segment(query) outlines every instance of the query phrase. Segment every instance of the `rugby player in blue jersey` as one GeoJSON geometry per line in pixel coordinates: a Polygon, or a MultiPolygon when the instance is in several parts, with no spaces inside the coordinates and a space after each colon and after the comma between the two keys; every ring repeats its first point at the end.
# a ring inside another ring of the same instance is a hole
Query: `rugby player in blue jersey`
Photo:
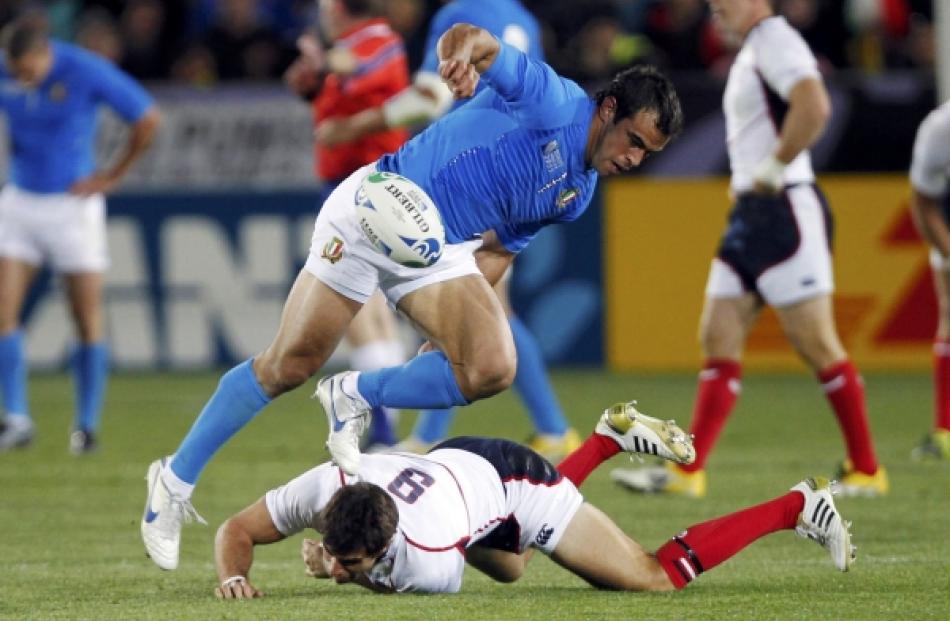
{"type": "Polygon", "coordinates": [[[35,434],[26,399],[27,362],[20,317],[24,299],[41,263],[46,262],[62,276],[79,340],[70,358],[76,386],[76,414],[69,447],[75,455],[94,450],[107,374],[108,354],[101,326],[103,274],[108,265],[104,194],[115,186],[150,143],[160,118],[151,97],[135,81],[107,61],[70,44],[49,40],[43,18],[28,14],[8,24],[2,32],[3,59],[0,63],[0,111],[5,112],[10,140],[10,175],[0,194],[0,386],[6,415],[0,431],[0,451],[28,445],[35,434]],[[132,126],[125,148],[109,167],[97,169],[94,154],[98,108],[104,103],[132,126]]]}
{"type": "Polygon", "coordinates": [[[433,347],[401,366],[363,373],[346,372],[322,379],[316,392],[329,418],[331,434],[327,444],[334,461],[348,474],[359,471],[358,440],[373,407],[440,408],[466,404],[508,388],[515,373],[516,359],[508,320],[492,288],[516,255],[544,225],[576,219],[588,206],[599,175],[612,175],[639,165],[648,154],[661,150],[682,126],[682,112],[671,82],[650,67],[623,71],[593,100],[577,85],[477,27],[459,23],[444,34],[439,43],[440,74],[456,97],[470,97],[481,79],[489,86],[463,108],[440,119],[397,151],[350,175],[326,201],[317,217],[309,258],[290,292],[275,340],[264,352],[228,371],[173,457],[153,461],[147,474],[148,494],[141,529],[147,552],[161,568],[177,568],[182,522],[198,517],[189,499],[199,474],[215,452],[274,398],[302,384],[320,370],[361,305],[378,289],[420,328],[433,347]],[[375,251],[362,234],[352,203],[359,182],[373,170],[401,173],[425,189],[441,210],[448,242],[440,261],[427,268],[404,268],[375,251]]]}
{"type": "MultiPolygon", "coordinates": [[[[354,115],[327,119],[319,124],[316,134],[318,142],[327,145],[337,145],[378,131],[430,122],[466,103],[468,99],[456,100],[438,74],[439,60],[436,48],[439,38],[456,23],[469,23],[483,29],[536,60],[544,61],[540,24],[518,0],[454,0],[446,3],[432,18],[427,36],[425,60],[415,76],[413,85],[387,100],[383,105],[366,109],[354,115]]],[[[509,319],[517,356],[517,370],[513,385],[526,408],[535,429],[528,446],[550,459],[558,459],[580,446],[580,437],[568,424],[547,375],[543,355],[535,338],[526,325],[514,314],[509,302],[510,271],[494,286],[509,319]]],[[[397,450],[422,452],[446,438],[455,414],[454,410],[423,410],[419,414],[411,435],[395,446],[397,450]]],[[[476,89],[476,94],[486,87],[481,82],[476,89]]]]}

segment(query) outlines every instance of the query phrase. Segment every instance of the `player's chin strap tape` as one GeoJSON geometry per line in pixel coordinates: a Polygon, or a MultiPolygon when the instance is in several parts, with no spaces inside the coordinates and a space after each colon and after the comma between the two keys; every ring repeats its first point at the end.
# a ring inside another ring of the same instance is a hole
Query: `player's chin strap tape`
{"type": "Polygon", "coordinates": [[[247,583],[246,576],[236,575],[228,578],[223,581],[220,586],[223,589],[229,588],[234,585],[240,583],[247,583]]]}
{"type": "Polygon", "coordinates": [[[690,561],[695,571],[697,576],[703,573],[704,569],[697,556],[693,550],[684,540],[677,536],[673,536],[673,540],[682,547],[687,554],[690,561]]]}
{"type": "Polygon", "coordinates": [[[401,127],[430,122],[443,115],[451,106],[453,102],[453,95],[448,87],[437,74],[430,72],[418,72],[415,77],[413,86],[404,89],[384,103],[382,109],[386,125],[391,128],[396,127],[401,127]]]}

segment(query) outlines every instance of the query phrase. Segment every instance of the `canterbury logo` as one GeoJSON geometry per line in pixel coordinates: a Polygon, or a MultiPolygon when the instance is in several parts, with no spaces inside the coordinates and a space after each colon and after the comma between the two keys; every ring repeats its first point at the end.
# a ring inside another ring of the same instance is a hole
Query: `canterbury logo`
{"type": "Polygon", "coordinates": [[[545,546],[549,541],[554,531],[554,527],[547,527],[546,522],[541,528],[538,533],[535,539],[535,543],[539,546],[545,546]]]}

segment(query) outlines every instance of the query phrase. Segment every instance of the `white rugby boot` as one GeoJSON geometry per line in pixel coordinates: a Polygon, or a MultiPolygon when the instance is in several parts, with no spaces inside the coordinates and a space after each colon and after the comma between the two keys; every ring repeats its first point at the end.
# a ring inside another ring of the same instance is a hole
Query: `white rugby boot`
{"type": "Polygon", "coordinates": [[[691,437],[687,434],[671,420],[666,421],[642,414],[635,407],[636,401],[625,403],[617,403],[606,409],[595,427],[595,433],[609,437],[616,441],[624,451],[635,454],[652,455],[683,464],[693,463],[696,456],[691,437]]]}
{"type": "Polygon", "coordinates": [[[856,558],[856,548],[851,543],[850,522],[845,522],[836,508],[832,496],[832,485],[825,477],[807,478],[793,487],[791,491],[797,491],[803,494],[805,502],[795,530],[798,535],[815,541],[829,552],[837,569],[843,572],[849,570],[856,558]]]}
{"type": "Polygon", "coordinates": [[[173,570],[177,568],[179,560],[180,538],[183,523],[194,521],[204,524],[208,524],[196,511],[189,500],[175,497],[170,493],[161,479],[161,472],[166,462],[167,457],[151,462],[146,476],[148,493],[141,525],[141,533],[148,557],[164,570],[173,570]]]}
{"type": "Polygon", "coordinates": [[[344,379],[356,372],[348,371],[325,377],[319,381],[314,396],[319,399],[328,419],[329,435],[326,445],[334,462],[347,474],[354,475],[358,472],[361,455],[359,447],[360,437],[369,426],[372,415],[372,408],[354,388],[353,394],[349,394],[343,390],[344,379]]]}
{"type": "Polygon", "coordinates": [[[26,416],[17,415],[15,416],[7,416],[0,421],[0,453],[11,449],[28,447],[32,442],[34,435],[34,425],[30,417],[26,416]]]}

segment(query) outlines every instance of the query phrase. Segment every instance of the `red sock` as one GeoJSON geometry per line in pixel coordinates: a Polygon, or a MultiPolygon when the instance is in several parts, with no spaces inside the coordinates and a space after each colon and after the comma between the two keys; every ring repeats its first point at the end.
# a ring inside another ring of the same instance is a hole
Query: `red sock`
{"type": "Polygon", "coordinates": [[[620,448],[616,441],[606,436],[592,433],[579,448],[567,456],[556,466],[559,472],[574,483],[576,487],[580,487],[589,474],[602,463],[614,455],[620,452],[620,448]]]}
{"type": "Polygon", "coordinates": [[[673,538],[656,551],[656,557],[677,589],[681,589],[700,574],[711,569],[734,555],[760,537],[776,531],[795,528],[798,516],[804,507],[804,496],[799,492],[790,492],[782,496],[758,505],[690,527],[673,538]]]}
{"type": "Polygon", "coordinates": [[[693,472],[703,469],[706,460],[737,400],[741,387],[741,363],[733,360],[710,358],[705,363],[699,375],[699,382],[690,431],[694,436],[694,444],[697,456],[693,464],[678,467],[687,472],[693,472]]]}
{"type": "Polygon", "coordinates": [[[934,345],[934,376],[935,398],[935,408],[934,429],[950,430],[950,340],[937,340],[934,345]]]}
{"type": "Polygon", "coordinates": [[[863,385],[856,368],[851,361],[846,359],[829,367],[818,373],[818,378],[836,415],[845,439],[848,455],[855,469],[866,474],[872,474],[876,472],[878,465],[871,438],[865,402],[863,385]]]}

